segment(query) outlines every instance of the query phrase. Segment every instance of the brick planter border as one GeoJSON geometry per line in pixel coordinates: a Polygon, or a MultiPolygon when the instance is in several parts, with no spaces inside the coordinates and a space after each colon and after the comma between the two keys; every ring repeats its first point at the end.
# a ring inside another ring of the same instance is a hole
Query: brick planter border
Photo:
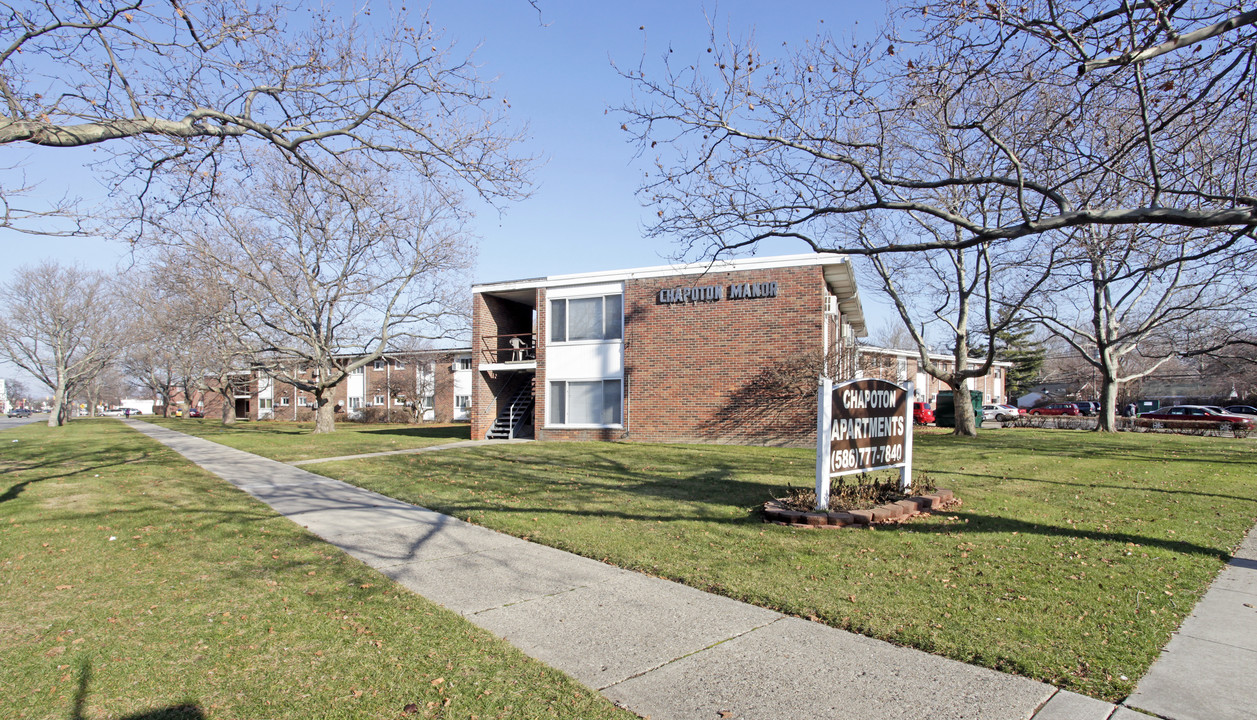
{"type": "Polygon", "coordinates": [[[897,523],[910,517],[944,509],[960,503],[951,490],[941,489],[929,494],[910,497],[904,500],[877,506],[871,509],[842,512],[804,512],[790,509],[776,499],[765,503],[763,509],[765,521],[793,527],[831,529],[846,527],[866,528],[872,525],[897,523]]]}

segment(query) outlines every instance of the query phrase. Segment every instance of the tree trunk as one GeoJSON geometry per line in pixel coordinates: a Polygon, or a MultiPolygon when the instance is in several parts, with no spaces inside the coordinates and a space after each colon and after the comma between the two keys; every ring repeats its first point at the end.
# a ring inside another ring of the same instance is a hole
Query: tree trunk
{"type": "Polygon", "coordinates": [[[228,394],[224,393],[222,403],[222,422],[223,426],[236,424],[237,420],[234,398],[233,394],[228,394]]]}
{"type": "Polygon", "coordinates": [[[1101,394],[1100,400],[1101,406],[1097,420],[1097,432],[1116,432],[1116,401],[1119,385],[1108,373],[1104,373],[1102,377],[1101,394]]]}
{"type": "Polygon", "coordinates": [[[65,424],[66,389],[60,376],[57,385],[54,389],[53,401],[47,424],[50,427],[58,427],[65,424]]]}
{"type": "Polygon", "coordinates": [[[331,433],[335,431],[334,405],[329,398],[327,398],[320,394],[316,394],[315,400],[316,405],[314,434],[331,433]]]}
{"type": "Polygon", "coordinates": [[[956,385],[949,381],[948,385],[952,389],[954,404],[955,426],[952,434],[960,436],[977,437],[977,426],[968,385],[963,378],[956,385]]]}

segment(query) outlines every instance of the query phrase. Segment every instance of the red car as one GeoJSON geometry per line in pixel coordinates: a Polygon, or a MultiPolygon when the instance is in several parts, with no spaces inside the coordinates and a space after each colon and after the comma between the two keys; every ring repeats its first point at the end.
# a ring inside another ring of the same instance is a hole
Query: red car
{"type": "Polygon", "coordinates": [[[914,424],[919,424],[924,425],[935,421],[935,416],[930,404],[925,402],[914,402],[913,407],[913,414],[914,424]]]}
{"type": "Polygon", "coordinates": [[[1070,416],[1079,416],[1082,414],[1078,406],[1073,403],[1055,403],[1033,408],[1028,411],[1028,415],[1047,415],[1070,416]]]}
{"type": "MultiPolygon", "coordinates": [[[[1170,420],[1217,423],[1230,429],[1251,430],[1254,423],[1250,416],[1228,413],[1220,413],[1213,409],[1206,406],[1184,405],[1164,408],[1139,415],[1140,425],[1146,424],[1147,421],[1170,420]]],[[[1159,423],[1153,423],[1154,428],[1159,423]]]]}

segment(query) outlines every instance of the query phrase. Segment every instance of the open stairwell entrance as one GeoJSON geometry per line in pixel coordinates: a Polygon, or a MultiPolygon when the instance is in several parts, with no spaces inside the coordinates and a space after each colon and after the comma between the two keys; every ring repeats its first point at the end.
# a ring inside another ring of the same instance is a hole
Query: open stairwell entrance
{"type": "Polygon", "coordinates": [[[534,434],[533,422],[533,409],[535,405],[534,375],[528,374],[522,376],[518,385],[507,401],[502,405],[498,415],[486,435],[486,439],[503,439],[532,438],[534,434]]]}

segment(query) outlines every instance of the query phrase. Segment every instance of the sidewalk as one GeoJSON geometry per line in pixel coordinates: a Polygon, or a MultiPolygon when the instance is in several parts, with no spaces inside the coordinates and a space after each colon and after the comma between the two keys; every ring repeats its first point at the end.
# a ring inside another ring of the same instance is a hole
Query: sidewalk
{"type": "MultiPolygon", "coordinates": [[[[573,676],[625,708],[654,720],[726,718],[765,720],[805,717],[863,720],[1030,720],[1136,720],[1150,716],[1027,679],[973,666],[795,618],[504,535],[300,469],[132,419],[127,424],[165,444],[411,590],[456,611],[538,659],[573,676]]],[[[1257,667],[1257,613],[1232,598],[1257,606],[1257,535],[1249,535],[1245,553],[1226,570],[1128,702],[1174,720],[1257,717],[1252,678],[1257,667]],[[1227,593],[1218,614],[1201,613],[1217,591],[1227,593]],[[1219,646],[1235,651],[1221,662],[1219,646]]]]}

